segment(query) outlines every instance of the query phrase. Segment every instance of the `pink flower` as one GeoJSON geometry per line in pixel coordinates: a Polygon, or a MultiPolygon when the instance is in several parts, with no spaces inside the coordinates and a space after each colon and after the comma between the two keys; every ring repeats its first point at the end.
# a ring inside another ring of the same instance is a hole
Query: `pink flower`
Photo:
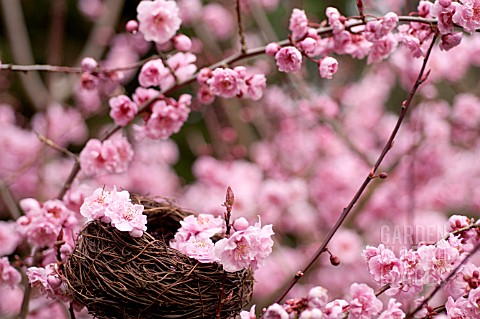
{"type": "Polygon", "coordinates": [[[109,103],[111,108],[110,115],[114,120],[116,125],[122,126],[126,126],[130,121],[134,119],[138,111],[137,105],[128,97],[124,95],[120,95],[115,97],[110,98],[109,103]]]}
{"type": "Polygon", "coordinates": [[[214,245],[213,241],[209,238],[195,237],[191,237],[190,239],[181,245],[177,249],[184,253],[188,256],[197,260],[201,263],[210,263],[218,261],[218,258],[215,256],[214,245]]]}
{"type": "Polygon", "coordinates": [[[454,300],[450,295],[445,305],[446,310],[448,319],[461,319],[474,318],[474,311],[467,306],[469,306],[468,301],[466,298],[461,297],[456,300],[454,300]]]}
{"type": "MultiPolygon", "coordinates": [[[[161,59],[157,59],[149,61],[143,65],[138,78],[140,85],[144,87],[156,86],[160,86],[163,80],[170,75],[170,71],[164,65],[161,59]]],[[[146,2],[142,1],[141,3],[146,2]]]]}
{"type": "Polygon", "coordinates": [[[453,22],[463,27],[466,32],[473,34],[476,29],[480,28],[480,0],[466,0],[461,3],[456,2],[452,4],[455,8],[455,12],[452,18],[453,22]]]}
{"type": "MultiPolygon", "coordinates": [[[[173,71],[178,81],[183,81],[187,79],[193,75],[197,70],[195,63],[197,58],[194,54],[188,53],[178,52],[167,59],[166,63],[173,71]]],[[[172,77],[170,86],[174,85],[175,81],[171,75],[170,76],[172,77]]],[[[165,89],[162,85],[162,89],[166,90],[165,89]]],[[[167,84],[165,87],[169,87],[167,84]]]]}
{"type": "Polygon", "coordinates": [[[461,31],[456,33],[450,33],[442,35],[441,38],[440,49],[444,51],[448,51],[453,48],[457,46],[461,43],[463,33],[462,35],[461,31]]]}
{"type": "Polygon", "coordinates": [[[387,309],[383,312],[382,312],[378,318],[379,319],[402,319],[406,316],[404,312],[400,309],[401,305],[401,303],[397,303],[395,299],[390,299],[388,303],[387,309]]]}
{"type": "Polygon", "coordinates": [[[377,63],[388,57],[394,50],[397,46],[398,42],[393,35],[389,33],[389,34],[381,39],[374,42],[370,52],[368,56],[367,63],[369,64],[373,63],[377,63]]]}
{"type": "Polygon", "coordinates": [[[229,272],[233,272],[241,270],[245,268],[250,267],[255,270],[261,266],[266,257],[268,257],[272,251],[273,241],[270,237],[274,234],[272,230],[272,225],[261,226],[260,221],[253,226],[249,226],[245,231],[236,231],[228,238],[222,239],[215,244],[215,254],[219,259],[224,269],[229,272]]]}
{"type": "Polygon", "coordinates": [[[322,78],[331,79],[338,69],[338,62],[335,58],[329,57],[324,57],[319,64],[319,71],[322,78]]]}
{"type": "Polygon", "coordinates": [[[154,1],[141,1],[137,8],[137,19],[139,22],[139,31],[143,34],[146,41],[153,41],[159,44],[165,43],[172,38],[180,27],[181,23],[181,20],[179,16],[179,9],[175,1],[163,0],[156,0],[154,1]]]}
{"type": "Polygon", "coordinates": [[[326,10],[326,15],[328,18],[329,25],[332,27],[334,35],[339,33],[345,29],[345,23],[346,19],[339,13],[338,9],[337,9],[333,7],[327,7],[326,10]]]}
{"type": "Polygon", "coordinates": [[[335,319],[342,318],[344,311],[348,306],[348,303],[344,300],[340,299],[336,299],[326,305],[324,311],[323,310],[324,319],[335,319]]]}
{"type": "Polygon", "coordinates": [[[250,310],[251,311],[241,311],[240,314],[240,319],[256,319],[256,316],[255,311],[256,305],[253,305],[250,310]]]}
{"type": "Polygon", "coordinates": [[[470,318],[476,318],[480,317],[480,287],[479,286],[478,288],[471,290],[468,295],[466,307],[471,312],[473,316],[470,318]]]}
{"type": "Polygon", "coordinates": [[[193,236],[201,238],[209,238],[224,231],[225,223],[223,218],[219,216],[215,217],[210,214],[200,214],[197,216],[192,215],[185,217],[183,221],[180,221],[181,226],[176,233],[179,234],[186,240],[193,236]]]}
{"type": "Polygon", "coordinates": [[[183,34],[177,34],[172,40],[174,45],[177,50],[182,51],[187,51],[191,50],[192,46],[192,42],[190,38],[187,36],[183,34]]]}
{"type": "Polygon", "coordinates": [[[265,53],[270,56],[275,56],[277,52],[281,49],[281,46],[279,44],[272,42],[267,45],[265,49],[265,53]]]}
{"type": "Polygon", "coordinates": [[[292,37],[294,40],[298,40],[302,38],[307,32],[308,28],[308,20],[304,10],[299,10],[301,9],[294,8],[290,17],[289,30],[292,31],[292,37]]]}
{"type": "Polygon", "coordinates": [[[147,218],[143,213],[144,207],[143,205],[133,204],[129,201],[117,200],[109,204],[105,213],[105,214],[111,221],[111,225],[121,231],[128,231],[132,237],[141,237],[146,230],[147,218]]]}
{"type": "Polygon", "coordinates": [[[456,8],[451,1],[440,1],[436,0],[431,10],[431,14],[437,18],[438,24],[438,28],[441,35],[454,32],[453,18],[456,8]]]}
{"type": "Polygon", "coordinates": [[[16,268],[12,267],[7,257],[4,257],[0,258],[0,285],[5,284],[13,288],[14,287],[20,283],[22,278],[21,274],[16,268]]]}
{"type": "Polygon", "coordinates": [[[349,317],[353,319],[370,319],[373,315],[377,315],[381,310],[383,306],[381,301],[377,299],[375,295],[374,290],[365,284],[361,284],[353,283],[350,288],[350,294],[352,299],[350,302],[350,313],[349,317]]]}
{"type": "Polygon", "coordinates": [[[211,92],[215,95],[227,98],[233,97],[240,93],[239,81],[238,77],[238,73],[231,69],[227,68],[217,68],[212,71],[212,77],[206,82],[209,86],[211,92]]]}
{"type": "Polygon", "coordinates": [[[454,298],[458,298],[468,294],[468,292],[480,286],[480,268],[468,261],[458,272],[445,286],[445,290],[448,294],[454,298]]]}
{"type": "Polygon", "coordinates": [[[436,245],[426,245],[419,247],[418,252],[423,268],[426,272],[428,280],[439,283],[443,279],[455,268],[455,266],[459,261],[459,251],[455,248],[451,246],[449,242],[442,238],[436,245]]]}
{"type": "Polygon", "coordinates": [[[191,96],[187,94],[182,94],[177,102],[172,98],[164,98],[153,103],[152,112],[149,116],[145,118],[145,126],[133,126],[137,134],[138,138],[142,138],[147,137],[153,139],[166,139],[179,131],[187,119],[190,112],[191,96]]]}
{"type": "Polygon", "coordinates": [[[263,316],[264,319],[288,319],[289,317],[288,313],[286,311],[283,307],[276,303],[269,306],[263,316]]]}
{"type": "Polygon", "coordinates": [[[208,87],[209,86],[201,86],[199,90],[197,92],[196,98],[203,104],[211,104],[215,100],[215,96],[210,90],[208,87]]]}
{"type": "Polygon", "coordinates": [[[128,191],[120,191],[119,193],[114,185],[113,191],[109,191],[103,188],[99,188],[95,189],[92,195],[85,198],[84,202],[80,208],[80,213],[89,220],[93,220],[100,219],[105,220],[104,217],[106,214],[108,206],[114,201],[119,201],[126,202],[130,201],[130,195],[128,191]]]}
{"type": "Polygon", "coordinates": [[[398,281],[402,274],[403,270],[400,261],[391,250],[387,249],[382,245],[380,245],[378,250],[378,254],[368,259],[368,267],[371,274],[374,280],[381,284],[390,284],[394,282],[398,281]]]}
{"type": "Polygon", "coordinates": [[[120,135],[116,135],[103,142],[96,139],[92,139],[88,141],[85,147],[80,154],[80,165],[83,172],[88,176],[100,175],[104,174],[115,173],[117,174],[126,171],[130,162],[133,158],[133,149],[127,139],[120,135]]]}
{"type": "Polygon", "coordinates": [[[310,290],[308,294],[307,301],[308,299],[308,307],[313,308],[323,308],[327,303],[328,299],[327,290],[320,286],[318,286],[311,289],[310,290]]]}
{"type": "Polygon", "coordinates": [[[279,50],[275,55],[276,63],[280,72],[296,72],[300,70],[302,63],[302,55],[300,51],[296,48],[292,46],[288,46],[279,50]]]}
{"type": "Polygon", "coordinates": [[[26,272],[29,282],[32,286],[38,289],[40,293],[45,294],[50,298],[64,301],[66,302],[71,300],[68,294],[68,285],[59,274],[58,265],[59,264],[54,263],[50,264],[46,264],[45,268],[39,267],[29,267],[26,272]]]}
{"type": "Polygon", "coordinates": [[[398,16],[392,12],[388,12],[382,19],[368,22],[365,27],[365,36],[368,41],[373,42],[381,39],[389,34],[395,27],[398,21],[398,16]]]}

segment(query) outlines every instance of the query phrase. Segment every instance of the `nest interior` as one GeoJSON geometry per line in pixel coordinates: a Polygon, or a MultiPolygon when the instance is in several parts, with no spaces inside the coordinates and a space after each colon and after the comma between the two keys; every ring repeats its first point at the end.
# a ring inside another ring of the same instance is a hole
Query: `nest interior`
{"type": "Polygon", "coordinates": [[[175,318],[179,319],[216,318],[220,291],[224,286],[224,297],[220,318],[232,318],[251,301],[253,286],[253,272],[249,269],[224,275],[222,267],[215,263],[201,263],[170,247],[168,243],[180,226],[180,221],[192,212],[184,210],[167,201],[160,201],[133,195],[132,202],[144,205],[148,221],[147,230],[142,237],[134,238],[126,232],[121,232],[107,224],[97,221],[90,222],[79,235],[75,248],[64,266],[64,275],[74,300],[86,306],[91,314],[99,318],[175,318]]]}

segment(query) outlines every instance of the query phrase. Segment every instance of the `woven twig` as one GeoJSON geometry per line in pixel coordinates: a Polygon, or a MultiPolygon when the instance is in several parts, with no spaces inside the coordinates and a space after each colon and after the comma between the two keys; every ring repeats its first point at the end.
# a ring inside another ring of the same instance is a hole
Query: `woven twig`
{"type": "MultiPolygon", "coordinates": [[[[93,221],[86,226],[79,236],[74,250],[66,262],[64,270],[67,283],[75,300],[87,307],[90,313],[99,318],[150,318],[181,319],[214,318],[219,300],[218,294],[222,282],[223,270],[217,263],[203,264],[170,247],[168,243],[180,226],[179,221],[193,212],[185,211],[167,201],[157,202],[151,199],[134,196],[131,201],[144,205],[148,220],[147,231],[142,237],[136,238],[131,237],[128,232],[122,232],[108,225],[98,221],[93,221]]],[[[253,272],[249,269],[228,274],[225,286],[225,301],[222,308],[222,318],[232,318],[250,301],[253,287],[253,272]]]]}

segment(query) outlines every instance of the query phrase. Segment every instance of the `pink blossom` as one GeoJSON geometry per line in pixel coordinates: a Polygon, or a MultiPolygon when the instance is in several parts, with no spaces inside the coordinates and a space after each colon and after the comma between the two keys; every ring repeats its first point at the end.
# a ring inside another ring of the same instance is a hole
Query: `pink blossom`
{"type": "Polygon", "coordinates": [[[130,20],[126,23],[125,28],[127,32],[132,34],[136,34],[138,31],[139,26],[138,21],[134,20],[130,20]]]}
{"type": "Polygon", "coordinates": [[[472,310],[468,306],[468,300],[465,298],[461,297],[456,300],[455,300],[450,296],[449,296],[445,305],[446,310],[448,319],[465,319],[474,318],[474,314],[472,310]]]}
{"type": "Polygon", "coordinates": [[[276,303],[269,306],[263,316],[263,318],[268,319],[288,319],[289,317],[288,313],[286,311],[283,307],[276,303]]]}
{"type": "Polygon", "coordinates": [[[251,311],[241,311],[240,314],[240,319],[255,319],[257,318],[255,312],[256,305],[253,305],[250,310],[251,311]]]}
{"type": "Polygon", "coordinates": [[[302,55],[297,48],[291,46],[287,46],[279,50],[275,55],[277,65],[280,72],[296,72],[300,70],[302,63],[302,55]]]}
{"type": "Polygon", "coordinates": [[[455,12],[456,8],[451,1],[442,1],[436,0],[431,10],[431,14],[437,18],[438,23],[438,27],[440,34],[444,34],[451,33],[454,31],[453,19],[452,19],[455,12]]]}
{"type": "Polygon", "coordinates": [[[196,98],[203,104],[211,104],[215,100],[215,96],[210,90],[208,87],[209,86],[201,86],[199,90],[197,92],[196,98]]]}
{"type": "Polygon", "coordinates": [[[144,207],[143,205],[133,204],[128,201],[118,200],[114,200],[108,206],[105,212],[105,216],[107,216],[111,221],[111,225],[121,231],[128,231],[132,237],[141,237],[146,230],[147,218],[143,213],[144,207]]]}
{"type": "Polygon", "coordinates": [[[90,57],[86,57],[82,59],[81,64],[81,68],[82,72],[93,72],[97,68],[98,64],[96,60],[90,57]]]}
{"type": "Polygon", "coordinates": [[[172,40],[174,45],[177,50],[182,51],[187,51],[191,50],[192,46],[192,42],[190,38],[187,36],[183,34],[179,34],[172,38],[172,40]]]}
{"type": "Polygon", "coordinates": [[[480,286],[480,267],[478,267],[474,264],[468,261],[467,264],[463,266],[451,280],[447,282],[445,286],[445,290],[448,294],[454,298],[458,298],[462,296],[467,295],[469,291],[476,288],[480,286]]]}
{"type": "Polygon", "coordinates": [[[348,306],[348,304],[345,300],[341,299],[336,299],[326,305],[324,311],[323,310],[324,319],[336,319],[341,318],[348,306]]]}
{"type": "Polygon", "coordinates": [[[22,277],[21,274],[16,268],[12,267],[7,257],[3,257],[1,258],[0,259],[0,286],[3,284],[8,286],[13,287],[17,285],[21,282],[22,277]]]}
{"type": "Polygon", "coordinates": [[[441,37],[440,49],[444,51],[448,51],[453,48],[457,46],[461,43],[463,33],[459,32],[455,32],[457,33],[453,33],[443,34],[441,37]]]}
{"type": "Polygon", "coordinates": [[[111,110],[110,115],[114,120],[116,125],[122,126],[126,126],[129,122],[133,120],[136,115],[138,111],[138,107],[134,102],[130,100],[130,98],[124,95],[120,95],[115,97],[110,98],[109,103],[111,110]]]}
{"type": "Polygon", "coordinates": [[[426,272],[427,278],[434,282],[439,282],[447,276],[454,268],[459,261],[459,252],[456,248],[452,247],[448,241],[442,239],[435,245],[426,245],[419,247],[418,252],[423,268],[426,272]]]}
{"type": "Polygon", "coordinates": [[[274,234],[272,230],[272,225],[267,225],[261,228],[260,221],[253,226],[249,226],[245,231],[236,231],[228,238],[222,239],[215,244],[215,254],[220,260],[220,262],[225,270],[229,272],[234,272],[249,267],[253,269],[257,269],[262,265],[264,260],[272,252],[273,241],[270,237],[274,234]]]}
{"type": "Polygon", "coordinates": [[[212,71],[212,77],[206,82],[209,86],[211,92],[215,95],[227,98],[233,97],[240,93],[239,81],[238,77],[238,73],[231,69],[227,68],[217,68],[212,71]]]}
{"type": "Polygon", "coordinates": [[[383,306],[381,301],[376,298],[375,294],[373,289],[365,284],[361,284],[353,283],[350,288],[350,294],[352,299],[350,302],[350,313],[349,317],[356,319],[370,319],[373,315],[377,315],[381,311],[383,306]]]}
{"type": "Polygon", "coordinates": [[[146,103],[156,97],[160,97],[160,92],[154,89],[147,89],[142,87],[138,87],[132,97],[133,97],[133,102],[137,104],[137,106],[141,107],[145,106],[146,103]]]}
{"type": "Polygon", "coordinates": [[[172,98],[165,98],[154,102],[152,108],[152,113],[144,119],[146,124],[143,126],[134,126],[139,139],[146,137],[153,139],[166,139],[173,134],[178,132],[188,118],[190,112],[191,96],[187,94],[182,94],[177,102],[172,98]]]}
{"type": "Polygon", "coordinates": [[[397,303],[395,299],[390,299],[388,303],[387,309],[383,312],[382,312],[378,318],[379,319],[402,319],[406,316],[404,312],[400,309],[401,305],[401,303],[397,303]]]}
{"type": "Polygon", "coordinates": [[[277,52],[281,49],[281,46],[277,43],[272,42],[267,45],[265,49],[265,53],[270,56],[275,56],[277,52]]]}
{"type": "Polygon", "coordinates": [[[172,38],[180,27],[181,23],[181,20],[179,16],[179,9],[175,1],[165,0],[156,0],[154,1],[141,1],[137,8],[137,19],[139,22],[139,31],[143,34],[146,41],[153,41],[159,44],[165,43],[172,38]]]}
{"type": "Polygon", "coordinates": [[[195,237],[190,237],[185,243],[181,243],[177,246],[171,246],[177,249],[184,253],[188,256],[197,260],[201,263],[210,263],[218,261],[218,258],[215,256],[214,245],[213,241],[209,238],[195,237]]]}
{"type": "Polygon", "coordinates": [[[392,12],[388,12],[382,19],[368,22],[365,27],[365,36],[368,41],[373,42],[381,39],[389,34],[395,27],[398,21],[398,15],[392,12]]]}
{"type": "MultiPolygon", "coordinates": [[[[167,59],[166,63],[175,74],[178,81],[183,81],[191,77],[197,70],[196,64],[194,64],[197,58],[193,53],[187,53],[179,52],[174,54],[167,59]]],[[[172,86],[176,83],[172,76],[170,84],[161,85],[163,90],[172,86]]]]}
{"type": "Polygon", "coordinates": [[[394,50],[397,46],[398,42],[397,41],[392,34],[388,34],[388,35],[379,40],[375,41],[368,56],[367,63],[369,64],[373,63],[377,63],[388,57],[394,50]]]}
{"type": "Polygon", "coordinates": [[[390,284],[397,281],[401,277],[403,270],[400,261],[391,250],[383,248],[383,245],[379,245],[379,250],[377,255],[372,257],[368,261],[368,266],[370,273],[375,281],[381,284],[390,284]]]}
{"type": "MultiPolygon", "coordinates": [[[[143,65],[138,78],[140,85],[144,87],[156,86],[160,86],[162,82],[166,77],[170,75],[170,71],[164,65],[162,59],[156,59],[149,61],[143,65]]],[[[145,0],[140,3],[146,2],[145,0]]],[[[156,1],[162,1],[158,0],[156,1]]]]}
{"type": "Polygon", "coordinates": [[[324,308],[327,303],[328,299],[327,290],[321,286],[317,286],[309,290],[307,299],[308,301],[308,307],[313,308],[324,308]]]}
{"type": "Polygon", "coordinates": [[[305,39],[300,42],[299,41],[299,46],[301,49],[306,55],[311,57],[312,56],[316,55],[317,51],[318,43],[316,39],[310,37],[306,37],[305,39]]]}
{"type": "Polygon", "coordinates": [[[472,318],[476,318],[480,317],[480,287],[477,288],[472,290],[471,290],[468,295],[466,307],[471,312],[473,316],[472,318]]]}
{"type": "Polygon", "coordinates": [[[179,234],[187,241],[191,236],[195,236],[201,238],[209,238],[219,233],[223,232],[225,225],[223,218],[219,216],[216,217],[210,214],[200,214],[197,216],[191,215],[186,217],[180,222],[181,226],[176,233],[179,234]]]}
{"type": "Polygon", "coordinates": [[[453,22],[463,27],[466,32],[473,34],[476,29],[480,28],[480,0],[466,0],[461,3],[456,2],[452,4],[455,8],[455,12],[452,18],[453,22]]]}
{"type": "Polygon", "coordinates": [[[80,208],[80,213],[89,220],[104,219],[107,213],[107,210],[110,204],[115,201],[126,202],[130,201],[130,195],[128,191],[118,191],[114,185],[113,191],[109,191],[103,188],[99,188],[95,189],[92,195],[85,198],[84,202],[80,208]]]}
{"type": "Polygon", "coordinates": [[[319,64],[319,71],[322,78],[331,79],[338,69],[338,62],[335,58],[329,57],[324,57],[319,64]]]}
{"type": "Polygon", "coordinates": [[[127,139],[120,135],[116,135],[103,142],[96,139],[90,139],[80,154],[79,160],[82,171],[88,176],[99,175],[113,173],[121,173],[127,170],[129,164],[133,157],[133,150],[127,139]]]}
{"type": "Polygon", "coordinates": [[[304,10],[299,10],[301,9],[294,8],[293,10],[290,18],[289,29],[292,33],[292,37],[294,40],[298,40],[302,38],[307,32],[308,28],[308,20],[304,10]]]}
{"type": "Polygon", "coordinates": [[[58,264],[54,263],[50,264],[47,264],[44,268],[40,267],[29,267],[26,272],[29,282],[32,286],[38,289],[40,293],[45,294],[50,298],[65,301],[70,301],[70,297],[68,294],[68,286],[67,284],[59,273],[58,264]]]}
{"type": "Polygon", "coordinates": [[[326,15],[328,18],[329,25],[332,27],[334,35],[339,33],[345,29],[345,17],[342,16],[336,8],[332,7],[327,7],[326,10],[326,15]]]}

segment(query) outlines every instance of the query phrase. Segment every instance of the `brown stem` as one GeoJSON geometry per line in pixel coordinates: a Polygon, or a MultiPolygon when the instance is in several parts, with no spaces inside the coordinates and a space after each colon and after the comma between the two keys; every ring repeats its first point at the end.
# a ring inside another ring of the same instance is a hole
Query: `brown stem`
{"type": "Polygon", "coordinates": [[[242,18],[240,4],[240,0],[236,0],[236,8],[237,22],[239,35],[240,39],[241,49],[241,53],[244,54],[246,53],[248,49],[245,36],[243,27],[242,22],[242,18]]]}
{"type": "Polygon", "coordinates": [[[77,156],[73,153],[67,149],[60,146],[50,139],[49,139],[38,132],[36,130],[35,133],[41,142],[42,142],[53,149],[59,152],[63,153],[68,156],[75,159],[76,160],[78,160],[77,156]]]}
{"type": "MultiPolygon", "coordinates": [[[[434,37],[425,57],[416,81],[412,88],[406,101],[404,101],[398,120],[388,140],[373,167],[356,193],[346,208],[344,208],[339,218],[334,226],[327,235],[316,252],[301,272],[306,273],[325,250],[328,244],[342,224],[372,179],[375,173],[392,146],[395,138],[401,125],[412,102],[414,96],[419,86],[424,82],[426,78],[424,75],[427,63],[437,37],[434,37]]],[[[280,303],[283,299],[298,281],[301,277],[294,276],[285,290],[275,299],[274,303],[280,303]]]]}
{"type": "MultiPolygon", "coordinates": [[[[21,308],[20,312],[18,316],[18,319],[24,319],[27,317],[29,310],[29,303],[30,301],[32,288],[27,278],[26,286],[25,284],[24,296],[22,301],[21,308]]],[[[36,248],[34,248],[32,254],[32,261],[31,266],[34,266],[38,264],[42,255],[41,250],[36,248]]]]}

